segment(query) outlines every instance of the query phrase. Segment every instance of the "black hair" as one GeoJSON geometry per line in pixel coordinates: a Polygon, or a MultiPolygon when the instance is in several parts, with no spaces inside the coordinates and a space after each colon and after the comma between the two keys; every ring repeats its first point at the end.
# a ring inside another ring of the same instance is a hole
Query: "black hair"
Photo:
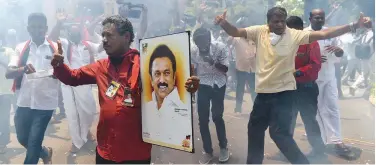
{"type": "Polygon", "coordinates": [[[114,24],[117,30],[120,35],[123,35],[127,32],[129,32],[131,36],[130,41],[131,42],[133,42],[135,37],[134,34],[132,23],[126,18],[119,15],[115,15],[113,16],[107,17],[102,23],[103,26],[110,23],[110,24],[114,24]]]}
{"type": "Polygon", "coordinates": [[[195,41],[196,38],[200,36],[206,36],[211,37],[211,31],[210,33],[209,29],[201,27],[197,29],[196,29],[193,34],[193,40],[195,41]]]}
{"type": "Polygon", "coordinates": [[[152,74],[152,66],[155,59],[160,58],[166,57],[170,60],[172,64],[172,68],[174,73],[176,72],[176,61],[175,57],[173,53],[167,45],[161,44],[163,45],[159,45],[156,49],[155,48],[150,58],[149,65],[149,72],[151,76],[152,74]]]}
{"type": "Polygon", "coordinates": [[[41,13],[31,13],[28,17],[28,24],[31,22],[36,21],[40,21],[46,25],[47,25],[47,16],[46,18],[45,14],[41,13]]]}
{"type": "Polygon", "coordinates": [[[287,17],[287,12],[285,8],[281,7],[274,7],[270,9],[269,9],[267,13],[267,22],[269,22],[274,15],[275,17],[275,15],[287,17]]]}
{"type": "Polygon", "coordinates": [[[302,30],[304,26],[303,20],[300,17],[296,16],[290,16],[286,21],[286,25],[290,28],[302,30]]]}
{"type": "Polygon", "coordinates": [[[313,10],[309,12],[310,19],[311,17],[312,19],[313,15],[312,11],[315,10],[321,10],[324,14],[325,16],[325,11],[321,9],[313,9],[313,10]]]}

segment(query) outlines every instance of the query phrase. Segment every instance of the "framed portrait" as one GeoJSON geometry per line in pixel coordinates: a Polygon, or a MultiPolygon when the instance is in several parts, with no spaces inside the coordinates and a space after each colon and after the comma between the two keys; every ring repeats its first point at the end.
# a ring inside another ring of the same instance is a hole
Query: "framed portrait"
{"type": "Polygon", "coordinates": [[[142,118],[142,137],[145,142],[161,146],[194,153],[193,136],[193,125],[192,102],[192,96],[185,88],[185,81],[191,76],[190,69],[190,32],[185,32],[150,38],[140,40],[140,70],[142,86],[141,100],[142,118]]]}

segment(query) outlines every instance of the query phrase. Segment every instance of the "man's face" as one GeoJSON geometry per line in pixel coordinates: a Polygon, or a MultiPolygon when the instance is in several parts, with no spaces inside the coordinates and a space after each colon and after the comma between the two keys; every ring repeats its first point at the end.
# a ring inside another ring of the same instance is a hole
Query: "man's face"
{"type": "Polygon", "coordinates": [[[29,22],[28,23],[27,30],[28,30],[30,37],[31,35],[32,40],[43,40],[45,38],[48,28],[46,24],[46,22],[39,20],[33,20],[29,22]]]}
{"type": "Polygon", "coordinates": [[[201,35],[203,36],[198,36],[194,41],[200,52],[201,53],[209,53],[210,49],[210,47],[211,39],[209,35],[201,35]]]}
{"type": "Polygon", "coordinates": [[[157,97],[163,99],[170,94],[173,90],[175,86],[175,73],[173,69],[171,60],[170,59],[166,57],[161,57],[163,58],[156,58],[153,62],[151,72],[152,70],[151,76],[152,82],[152,86],[155,92],[157,97]]]}
{"type": "Polygon", "coordinates": [[[316,27],[321,29],[324,26],[325,22],[325,13],[323,11],[319,10],[314,10],[316,11],[312,11],[312,14],[310,18],[309,17],[311,24],[311,26],[316,27]]]}
{"type": "Polygon", "coordinates": [[[104,25],[102,35],[103,39],[102,40],[104,49],[109,56],[118,55],[117,53],[121,51],[124,46],[129,46],[130,36],[129,32],[126,32],[125,35],[120,35],[117,30],[115,25],[110,23],[104,25]]]}
{"type": "Polygon", "coordinates": [[[282,15],[273,15],[269,21],[268,24],[269,27],[271,32],[273,32],[278,35],[279,35],[283,34],[286,28],[286,17],[282,15]]]}
{"type": "Polygon", "coordinates": [[[68,34],[69,40],[70,40],[75,43],[77,43],[81,42],[82,36],[81,37],[81,32],[79,28],[80,27],[74,26],[73,26],[69,28],[68,34]]]}

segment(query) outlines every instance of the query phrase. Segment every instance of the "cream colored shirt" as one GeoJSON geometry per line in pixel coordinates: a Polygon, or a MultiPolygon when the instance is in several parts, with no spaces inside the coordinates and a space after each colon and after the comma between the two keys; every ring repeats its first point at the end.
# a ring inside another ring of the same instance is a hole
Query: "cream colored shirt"
{"type": "Polygon", "coordinates": [[[253,26],[246,28],[247,34],[247,39],[254,41],[256,45],[256,81],[256,90],[255,88],[256,93],[276,93],[284,91],[292,90],[296,90],[296,85],[295,78],[293,74],[295,70],[295,56],[298,49],[299,45],[308,44],[309,40],[310,31],[304,31],[292,29],[286,27],[285,33],[280,38],[276,45],[271,45],[270,40],[270,36],[269,27],[266,25],[261,25],[257,26],[253,26]]]}
{"type": "Polygon", "coordinates": [[[239,37],[233,39],[233,45],[235,49],[236,59],[236,69],[240,71],[247,72],[254,72],[255,70],[255,62],[256,46],[254,42],[252,41],[247,40],[243,38],[239,38],[239,37]]]}

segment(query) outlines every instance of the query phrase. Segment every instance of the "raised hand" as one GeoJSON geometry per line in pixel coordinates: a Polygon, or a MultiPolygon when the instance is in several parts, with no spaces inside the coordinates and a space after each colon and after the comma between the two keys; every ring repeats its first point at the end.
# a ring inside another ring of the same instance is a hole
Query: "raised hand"
{"type": "Polygon", "coordinates": [[[228,9],[226,9],[223,14],[216,16],[214,22],[216,25],[220,25],[222,22],[226,20],[227,10],[228,9]]]}
{"type": "Polygon", "coordinates": [[[59,9],[56,13],[56,18],[58,22],[63,22],[67,19],[67,15],[64,11],[63,9],[59,9]]]}
{"type": "Polygon", "coordinates": [[[360,16],[356,24],[358,28],[372,28],[372,24],[371,19],[370,17],[364,17],[364,14],[362,13],[360,13],[360,16]]]}
{"type": "Polygon", "coordinates": [[[57,42],[58,48],[59,49],[55,52],[53,57],[51,61],[51,65],[54,67],[57,67],[63,64],[64,60],[64,56],[62,55],[63,53],[62,45],[60,40],[58,40],[57,42]]]}

